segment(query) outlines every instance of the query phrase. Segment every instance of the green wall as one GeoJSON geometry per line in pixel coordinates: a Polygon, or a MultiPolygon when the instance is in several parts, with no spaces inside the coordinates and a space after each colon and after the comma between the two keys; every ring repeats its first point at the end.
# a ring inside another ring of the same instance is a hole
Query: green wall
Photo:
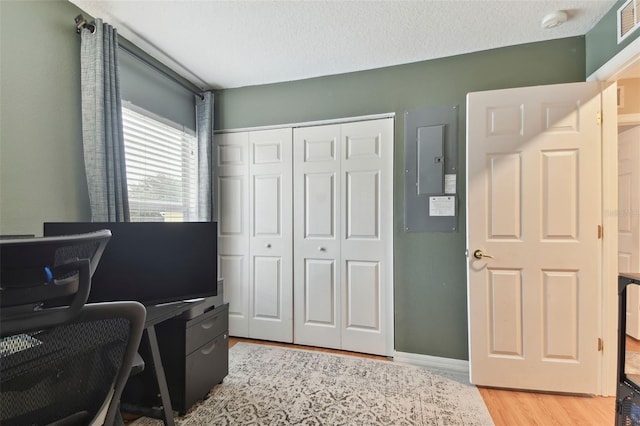
{"type": "Polygon", "coordinates": [[[585,35],[586,45],[586,74],[587,78],[632,42],[640,36],[640,31],[638,28],[621,43],[617,45],[617,11],[626,0],[619,0],[595,26],[585,35]]]}
{"type": "MultiPolygon", "coordinates": [[[[512,87],[584,81],[585,75],[584,37],[579,37],[517,46],[429,61],[368,71],[276,84],[224,90],[217,93],[217,116],[215,122],[218,130],[309,121],[391,112],[396,112],[395,132],[394,193],[395,346],[397,351],[460,359],[468,359],[466,301],[465,216],[463,207],[459,218],[459,233],[407,233],[403,231],[403,166],[404,110],[447,105],[460,105],[458,150],[459,154],[458,170],[464,171],[465,157],[465,97],[468,92],[512,87]]],[[[465,199],[465,174],[458,175],[458,194],[462,207],[465,199]]]]}
{"type": "Polygon", "coordinates": [[[81,11],[68,1],[13,1],[1,0],[0,6],[0,234],[42,234],[43,221],[70,220],[86,220],[90,218],[88,195],[84,170],[81,137],[79,53],[80,40],[75,31],[73,19],[81,11]]]}

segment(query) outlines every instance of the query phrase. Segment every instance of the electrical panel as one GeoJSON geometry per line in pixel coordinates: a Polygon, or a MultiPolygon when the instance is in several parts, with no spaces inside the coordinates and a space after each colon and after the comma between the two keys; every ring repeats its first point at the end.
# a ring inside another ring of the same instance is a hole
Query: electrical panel
{"type": "Polygon", "coordinates": [[[458,120],[458,106],[445,106],[414,110],[405,112],[405,138],[404,142],[405,156],[405,222],[404,227],[406,232],[457,232],[458,205],[457,188],[458,172],[457,168],[458,120]]]}

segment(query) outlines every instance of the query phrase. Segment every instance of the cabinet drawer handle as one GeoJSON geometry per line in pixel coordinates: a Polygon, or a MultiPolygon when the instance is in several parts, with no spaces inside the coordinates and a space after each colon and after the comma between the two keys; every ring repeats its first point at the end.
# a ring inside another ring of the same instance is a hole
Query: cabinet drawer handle
{"type": "Polygon", "coordinates": [[[204,355],[208,355],[215,349],[216,345],[216,341],[215,341],[207,348],[203,348],[200,352],[204,355]]]}
{"type": "Polygon", "coordinates": [[[212,328],[216,321],[217,323],[217,317],[216,317],[211,320],[211,321],[204,323],[201,324],[201,327],[206,330],[207,329],[212,328]]]}

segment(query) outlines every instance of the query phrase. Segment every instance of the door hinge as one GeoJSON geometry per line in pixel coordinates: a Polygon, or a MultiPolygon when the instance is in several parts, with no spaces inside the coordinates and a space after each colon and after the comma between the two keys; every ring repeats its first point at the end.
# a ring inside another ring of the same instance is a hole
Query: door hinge
{"type": "Polygon", "coordinates": [[[599,111],[598,110],[596,120],[598,125],[601,125],[602,123],[602,113],[603,112],[599,111]]]}
{"type": "Polygon", "coordinates": [[[602,338],[598,338],[598,352],[602,352],[603,350],[603,342],[602,338]]]}
{"type": "Polygon", "coordinates": [[[603,237],[603,229],[601,225],[598,225],[597,230],[597,237],[598,239],[602,239],[603,237]]]}

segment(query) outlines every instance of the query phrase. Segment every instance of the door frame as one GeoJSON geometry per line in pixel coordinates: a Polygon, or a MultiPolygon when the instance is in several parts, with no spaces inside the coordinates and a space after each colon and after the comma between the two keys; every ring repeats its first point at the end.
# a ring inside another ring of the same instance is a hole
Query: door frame
{"type": "MultiPolygon", "coordinates": [[[[618,240],[617,235],[618,217],[610,213],[617,210],[618,201],[617,162],[617,120],[610,120],[603,116],[602,139],[602,214],[604,233],[603,244],[602,275],[602,310],[600,314],[602,319],[602,336],[604,343],[601,376],[601,396],[612,396],[616,394],[617,356],[617,345],[618,335],[617,330],[618,306],[617,278],[618,272],[617,260],[618,240]]],[[[640,37],[636,39],[588,77],[586,81],[601,81],[603,89],[619,78],[627,69],[640,62],[640,37]]]]}

